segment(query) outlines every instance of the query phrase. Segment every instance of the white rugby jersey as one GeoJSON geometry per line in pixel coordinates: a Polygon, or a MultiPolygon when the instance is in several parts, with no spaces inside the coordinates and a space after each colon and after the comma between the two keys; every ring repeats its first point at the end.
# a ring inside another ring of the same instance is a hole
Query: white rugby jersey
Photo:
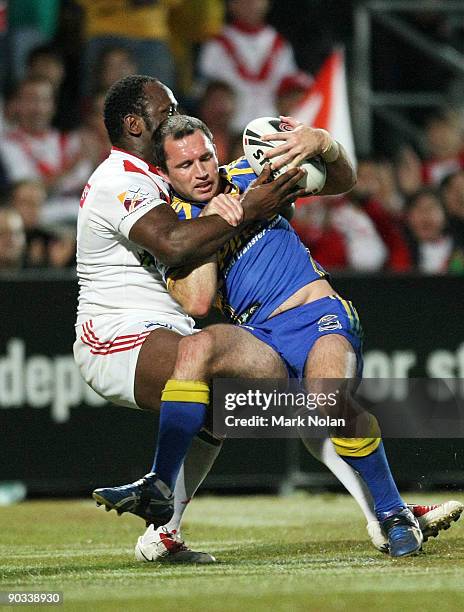
{"type": "Polygon", "coordinates": [[[282,79],[298,72],[291,46],[273,27],[267,25],[251,32],[244,30],[237,24],[225,25],[220,35],[204,44],[199,57],[199,68],[200,74],[210,80],[217,79],[227,82],[237,93],[236,111],[232,121],[235,130],[241,132],[247,123],[256,117],[265,116],[276,116],[275,96],[282,79]]]}
{"type": "Polygon", "coordinates": [[[81,196],[77,233],[77,271],[80,287],[78,308],[77,325],[97,315],[127,315],[128,320],[154,319],[174,324],[180,319],[193,322],[185,313],[181,307],[169,294],[157,268],[155,258],[141,247],[128,239],[129,232],[136,221],[152,209],[169,201],[169,192],[167,184],[157,173],[155,168],[141,159],[113,146],[109,156],[92,174],[81,196]]]}
{"type": "Polygon", "coordinates": [[[29,179],[42,179],[55,178],[61,174],[53,189],[53,196],[74,196],[80,192],[82,185],[94,167],[90,160],[84,157],[79,161],[69,166],[83,150],[80,136],[77,132],[69,133],[61,133],[54,129],[50,129],[40,134],[31,134],[19,128],[12,128],[5,133],[4,137],[0,142],[0,155],[7,174],[11,182],[16,182],[29,179]]]}

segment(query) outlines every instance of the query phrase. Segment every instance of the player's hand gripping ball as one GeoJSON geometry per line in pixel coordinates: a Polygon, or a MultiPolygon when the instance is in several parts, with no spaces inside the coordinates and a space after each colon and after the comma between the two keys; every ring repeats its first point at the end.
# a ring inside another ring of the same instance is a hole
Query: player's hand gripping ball
{"type": "MultiPolygon", "coordinates": [[[[283,141],[266,141],[262,140],[262,135],[290,131],[294,128],[279,118],[266,117],[262,117],[253,120],[246,127],[243,133],[243,149],[248,162],[256,174],[260,175],[265,164],[269,161],[265,156],[266,150],[281,145],[283,141]]],[[[326,164],[320,156],[315,156],[302,161],[299,165],[306,173],[304,178],[299,182],[299,186],[305,189],[307,194],[316,194],[320,192],[324,186],[326,181],[326,164]]],[[[273,171],[273,178],[277,177],[288,169],[288,165],[284,165],[283,167],[273,171]]],[[[280,158],[275,156],[274,161],[280,158]]]]}

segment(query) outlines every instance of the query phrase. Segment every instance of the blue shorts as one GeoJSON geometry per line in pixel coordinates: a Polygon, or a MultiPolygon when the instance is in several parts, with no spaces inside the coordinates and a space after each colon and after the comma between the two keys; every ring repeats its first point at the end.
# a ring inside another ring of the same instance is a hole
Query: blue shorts
{"type": "Polygon", "coordinates": [[[361,377],[363,368],[362,349],[362,342],[363,334],[358,314],[351,302],[344,300],[337,296],[328,296],[286,311],[256,325],[241,325],[240,327],[247,330],[260,340],[264,342],[276,351],[285,363],[290,377],[302,380],[304,376],[304,369],[310,351],[318,338],[328,334],[337,334],[345,337],[350,343],[356,355],[357,361],[357,377],[361,377]]]}

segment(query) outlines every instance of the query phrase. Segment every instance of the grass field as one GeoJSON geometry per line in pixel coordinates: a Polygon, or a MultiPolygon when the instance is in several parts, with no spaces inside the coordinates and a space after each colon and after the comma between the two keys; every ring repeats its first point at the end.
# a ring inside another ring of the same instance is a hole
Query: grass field
{"type": "MultiPolygon", "coordinates": [[[[180,566],[136,563],[133,559],[133,546],[143,527],[141,520],[128,515],[118,518],[114,512],[108,514],[88,501],[33,501],[0,509],[0,590],[58,590],[64,592],[64,610],[193,611],[201,610],[254,611],[308,610],[391,611],[464,610],[464,520],[425,545],[423,553],[416,557],[393,560],[375,551],[367,541],[364,523],[352,499],[342,495],[314,495],[299,493],[289,497],[199,497],[187,511],[184,535],[190,546],[215,554],[220,563],[206,566],[180,566]]],[[[411,501],[444,500],[446,495],[408,496],[411,501]]],[[[453,498],[464,500],[464,495],[453,494],[453,498]]]]}

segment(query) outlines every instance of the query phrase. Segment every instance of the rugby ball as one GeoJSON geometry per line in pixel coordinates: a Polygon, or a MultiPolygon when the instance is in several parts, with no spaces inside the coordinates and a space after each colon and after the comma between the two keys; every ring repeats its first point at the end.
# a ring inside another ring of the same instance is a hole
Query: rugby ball
{"type": "MultiPolygon", "coordinates": [[[[280,145],[283,141],[264,141],[261,139],[262,135],[288,131],[293,129],[289,124],[282,121],[278,118],[266,117],[262,117],[253,120],[247,125],[243,133],[243,150],[249,164],[257,175],[261,174],[264,166],[268,160],[264,156],[266,150],[280,145]]],[[[307,173],[299,183],[300,187],[304,188],[307,194],[318,194],[324,186],[326,181],[326,167],[325,163],[319,155],[305,160],[299,165],[307,173]]],[[[287,170],[287,165],[273,173],[273,178],[275,178],[287,170]]]]}

